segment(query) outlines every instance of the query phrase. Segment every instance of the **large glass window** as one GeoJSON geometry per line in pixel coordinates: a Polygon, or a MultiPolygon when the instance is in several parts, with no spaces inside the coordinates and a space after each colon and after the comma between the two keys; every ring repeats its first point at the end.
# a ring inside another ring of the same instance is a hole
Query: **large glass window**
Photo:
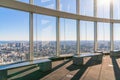
{"type": "Polygon", "coordinates": [[[101,18],[110,18],[110,4],[111,0],[97,0],[97,16],[101,18]]]}
{"type": "Polygon", "coordinates": [[[39,6],[52,9],[56,9],[56,0],[34,0],[34,4],[38,6],[39,6]]]}
{"type": "Polygon", "coordinates": [[[120,19],[120,0],[113,0],[113,18],[116,19],[120,19]]]}
{"type": "Polygon", "coordinates": [[[34,14],[34,58],[37,59],[48,57],[52,57],[52,56],[56,55],[56,18],[54,17],[42,15],[36,14],[34,14]]]}
{"type": "Polygon", "coordinates": [[[29,3],[29,0],[15,0],[18,1],[26,3],[29,3]]]}
{"type": "Polygon", "coordinates": [[[60,47],[61,51],[60,49],[61,53],[59,54],[76,54],[76,20],[68,19],[64,18],[60,18],[60,47]]]}
{"type": "Polygon", "coordinates": [[[60,0],[60,10],[66,12],[72,13],[76,13],[76,0],[68,0],[70,1],[66,0],[60,0]]]}
{"type": "Polygon", "coordinates": [[[0,25],[0,65],[2,64],[6,64],[18,62],[27,60],[29,55],[29,13],[15,10],[13,10],[5,8],[0,8],[0,20],[1,18],[0,25]]]}
{"type": "Polygon", "coordinates": [[[80,15],[93,16],[94,14],[94,6],[93,1],[95,0],[80,0],[80,15]]]}
{"type": "Polygon", "coordinates": [[[98,51],[109,52],[110,50],[110,24],[108,23],[103,23],[99,22],[98,25],[98,51]]]}
{"type": "Polygon", "coordinates": [[[93,52],[94,50],[94,23],[89,21],[80,21],[80,46],[81,50],[80,48],[81,53],[89,52],[93,52]]]}
{"type": "Polygon", "coordinates": [[[114,23],[114,50],[120,50],[120,24],[116,23],[114,23]]]}

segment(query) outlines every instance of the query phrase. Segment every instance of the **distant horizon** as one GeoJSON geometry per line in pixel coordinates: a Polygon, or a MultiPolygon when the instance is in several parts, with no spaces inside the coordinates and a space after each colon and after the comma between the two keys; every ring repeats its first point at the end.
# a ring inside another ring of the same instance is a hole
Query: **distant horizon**
{"type": "MultiPolygon", "coordinates": [[[[7,42],[7,41],[11,41],[11,42],[19,42],[19,41],[23,41],[24,42],[24,41],[28,41],[29,42],[29,40],[0,40],[0,42],[7,42]]],[[[77,41],[77,40],[61,40],[61,41],[77,41]]],[[[80,41],[94,41],[94,40],[80,40],[80,41]]],[[[98,40],[98,41],[110,41],[110,40],[98,40]]],[[[114,40],[114,41],[120,41],[120,40],[114,40]]],[[[55,40],[50,40],[50,41],[55,41],[55,40]]],[[[39,40],[39,41],[42,41],[42,40],[39,40]]],[[[33,42],[36,42],[36,41],[33,41],[33,42]]],[[[47,41],[45,40],[45,41],[47,41]]],[[[43,42],[44,42],[44,41],[43,42]]]]}

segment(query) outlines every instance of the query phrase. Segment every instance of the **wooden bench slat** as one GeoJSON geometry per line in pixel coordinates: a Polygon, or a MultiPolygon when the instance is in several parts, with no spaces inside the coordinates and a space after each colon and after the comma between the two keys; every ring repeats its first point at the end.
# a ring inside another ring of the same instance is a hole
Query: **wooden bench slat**
{"type": "Polygon", "coordinates": [[[26,66],[33,65],[46,62],[50,62],[52,60],[46,59],[42,59],[44,60],[37,60],[24,62],[19,63],[11,64],[0,66],[0,71],[3,70],[5,70],[17,68],[26,66]]]}

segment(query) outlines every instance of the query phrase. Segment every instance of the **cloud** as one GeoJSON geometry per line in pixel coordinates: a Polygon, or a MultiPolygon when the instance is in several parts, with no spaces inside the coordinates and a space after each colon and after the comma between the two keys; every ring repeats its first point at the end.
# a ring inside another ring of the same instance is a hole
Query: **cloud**
{"type": "Polygon", "coordinates": [[[51,0],[41,0],[42,3],[50,1],[51,0]]]}
{"type": "Polygon", "coordinates": [[[67,11],[70,11],[70,5],[67,6],[67,11]]]}
{"type": "Polygon", "coordinates": [[[41,22],[41,24],[47,24],[51,21],[44,19],[42,19],[41,22]]]}
{"type": "Polygon", "coordinates": [[[54,4],[50,4],[50,5],[45,6],[48,8],[54,9],[53,8],[55,7],[54,4]]]}
{"type": "Polygon", "coordinates": [[[53,35],[53,27],[50,25],[46,27],[40,32],[40,36],[38,36],[39,38],[38,39],[42,41],[48,41],[55,40],[55,35],[54,37],[55,33],[53,35]]]}
{"type": "Polygon", "coordinates": [[[62,10],[63,6],[64,5],[60,4],[60,10],[62,10]]]}

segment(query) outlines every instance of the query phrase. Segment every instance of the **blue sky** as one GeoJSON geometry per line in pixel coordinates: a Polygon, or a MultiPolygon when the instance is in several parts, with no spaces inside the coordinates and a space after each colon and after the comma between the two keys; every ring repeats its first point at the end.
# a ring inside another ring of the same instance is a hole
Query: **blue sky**
{"type": "MultiPolygon", "coordinates": [[[[6,8],[1,8],[0,6],[0,40],[29,40],[29,13],[16,10],[14,10],[6,8]]],[[[54,17],[42,15],[37,14],[37,17],[35,13],[34,16],[34,40],[47,40],[45,41],[52,40],[56,40],[56,18],[54,17]],[[36,34],[36,26],[37,28],[37,37],[36,34]],[[37,23],[36,21],[37,19],[37,23]]],[[[68,19],[61,18],[60,21],[61,22],[60,25],[61,26],[60,31],[60,40],[76,40],[76,20],[68,19]],[[65,25],[65,29],[64,27],[65,25]]],[[[84,21],[79,22],[81,23],[80,28],[81,26],[81,40],[93,40],[94,38],[94,22],[84,21]],[[86,32],[87,29],[87,34],[86,32]],[[87,39],[86,37],[87,35],[87,39]]],[[[80,14],[82,15],[93,16],[93,0],[80,0],[80,14]]],[[[110,36],[109,27],[109,23],[98,23],[98,39],[101,40],[109,40],[110,36]],[[106,30],[105,31],[105,32],[102,31],[106,30]]],[[[76,1],[74,0],[60,0],[60,10],[76,14],[76,9],[75,4],[76,6],[76,1]]],[[[102,2],[98,2],[98,17],[110,18],[109,17],[109,4],[103,0],[97,0],[102,2]]],[[[34,3],[36,5],[45,7],[53,9],[56,9],[56,0],[35,0],[34,3]]],[[[114,9],[114,18],[116,19],[120,19],[119,13],[120,11],[119,9],[120,5],[120,0],[113,0],[115,1],[114,4],[115,4],[114,9]],[[118,3],[119,1],[119,5],[118,3]]],[[[120,26],[119,24],[115,24],[115,30],[114,28],[116,34],[119,34],[119,32],[117,28],[120,26]]],[[[27,3],[30,1],[28,0],[17,0],[20,1],[27,3]]],[[[116,35],[114,36],[116,40],[119,40],[118,35],[116,35]]],[[[107,1],[109,0],[105,0],[107,1]]]]}
{"type": "Polygon", "coordinates": [[[0,8],[0,40],[28,40],[29,38],[29,14],[28,13],[14,10],[12,10],[4,8],[0,8]]]}

